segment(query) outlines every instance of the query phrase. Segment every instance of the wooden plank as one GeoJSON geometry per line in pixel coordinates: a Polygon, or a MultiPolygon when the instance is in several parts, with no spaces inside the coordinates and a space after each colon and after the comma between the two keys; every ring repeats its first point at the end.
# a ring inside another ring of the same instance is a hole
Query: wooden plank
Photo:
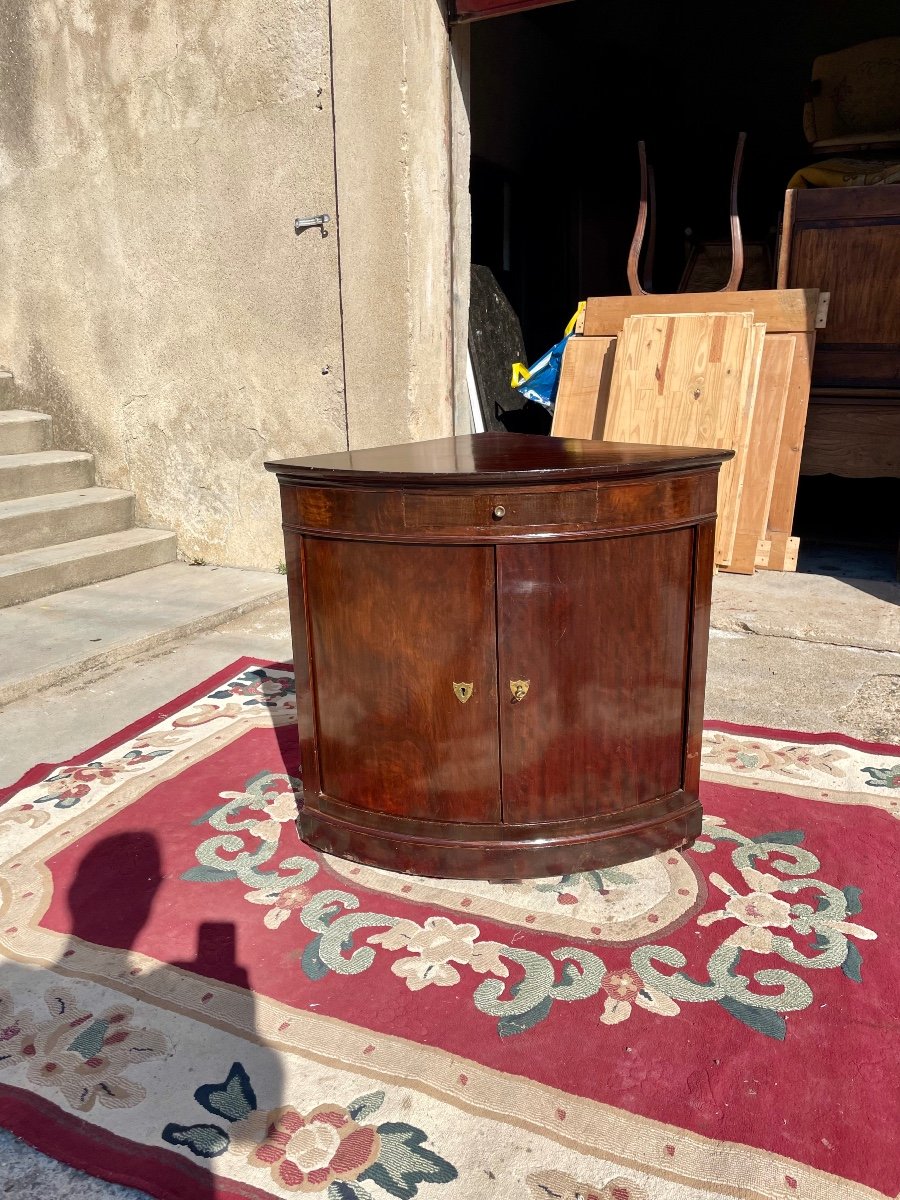
{"type": "MultiPolygon", "coordinates": [[[[723,569],[729,569],[733,560],[749,460],[750,446],[766,331],[765,323],[754,322],[750,347],[750,367],[746,384],[743,407],[739,421],[735,460],[733,460],[733,483],[731,489],[726,492],[725,503],[721,506],[717,532],[717,546],[719,550],[719,562],[723,569]]],[[[756,554],[754,545],[751,563],[755,561],[756,554]]],[[[752,564],[749,573],[753,572],[752,564]]]]}
{"type": "Polygon", "coordinates": [[[769,340],[792,339],[794,350],[768,520],[766,538],[773,543],[767,568],[773,570],[795,570],[796,558],[794,554],[794,567],[789,566],[792,551],[788,544],[791,536],[809,396],[812,358],[815,341],[815,332],[768,335],[769,340]]]}
{"type": "Polygon", "coordinates": [[[789,265],[791,246],[791,239],[794,216],[794,207],[796,195],[796,190],[790,189],[786,191],[780,233],[778,263],[776,282],[778,289],[787,289],[787,282],[789,275],[789,265]]]}
{"type": "Polygon", "coordinates": [[[748,448],[733,554],[727,570],[738,573],[753,574],[759,555],[759,542],[765,538],[786,405],[788,388],[794,353],[794,342],[789,338],[767,337],[764,347],[748,448]]]}
{"type": "Polygon", "coordinates": [[[755,320],[766,324],[768,333],[801,332],[814,330],[818,306],[818,289],[795,289],[705,293],[680,293],[664,295],[595,297],[586,300],[584,331],[585,336],[615,336],[623,327],[625,321],[629,316],[659,314],[678,314],[716,312],[752,312],[755,320]]]}
{"type": "Polygon", "coordinates": [[[591,439],[601,436],[609,394],[617,338],[572,337],[568,341],[564,352],[551,432],[552,436],[591,439]]]}
{"type": "Polygon", "coordinates": [[[609,403],[602,433],[604,440],[676,446],[725,447],[735,450],[735,458],[723,464],[719,479],[719,517],[716,534],[716,562],[730,562],[755,391],[750,382],[761,351],[751,312],[634,316],[627,319],[617,345],[609,403]]]}

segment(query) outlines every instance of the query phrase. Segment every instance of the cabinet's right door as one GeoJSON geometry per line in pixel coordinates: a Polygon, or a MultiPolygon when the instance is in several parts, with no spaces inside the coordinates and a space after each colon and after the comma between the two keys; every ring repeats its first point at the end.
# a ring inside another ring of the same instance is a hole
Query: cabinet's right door
{"type": "Polygon", "coordinates": [[[598,540],[498,546],[498,636],[503,820],[509,822],[569,820],[619,811],[679,789],[682,781],[685,689],[687,681],[694,532],[688,529],[598,540]]]}

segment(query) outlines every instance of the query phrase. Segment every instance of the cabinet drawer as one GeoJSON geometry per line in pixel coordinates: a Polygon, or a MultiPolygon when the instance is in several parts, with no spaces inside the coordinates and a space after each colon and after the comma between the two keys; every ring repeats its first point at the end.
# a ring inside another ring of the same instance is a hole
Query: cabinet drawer
{"type": "Polygon", "coordinates": [[[322,533],[351,531],[363,534],[391,533],[401,524],[401,494],[395,490],[294,487],[282,486],[281,494],[284,527],[322,533]]]}
{"type": "Polygon", "coordinates": [[[611,530],[639,526],[655,526],[675,525],[706,518],[715,514],[717,497],[717,472],[706,471],[698,474],[688,474],[661,479],[601,484],[598,492],[597,521],[598,528],[611,530]]]}
{"type": "Polygon", "coordinates": [[[451,492],[405,493],[403,499],[404,527],[409,530],[433,531],[472,528],[476,530],[500,529],[511,526],[546,527],[593,525],[597,514],[597,489],[596,484],[567,490],[515,492],[451,492]]]}

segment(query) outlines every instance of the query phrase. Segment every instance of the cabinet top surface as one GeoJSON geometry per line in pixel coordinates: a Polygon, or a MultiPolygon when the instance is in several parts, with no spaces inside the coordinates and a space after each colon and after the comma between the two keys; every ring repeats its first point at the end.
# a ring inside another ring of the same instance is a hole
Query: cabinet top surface
{"type": "Polygon", "coordinates": [[[717,466],[734,455],[731,450],[659,446],[583,440],[501,432],[487,432],[393,446],[357,450],[269,462],[264,465],[284,482],[400,483],[404,481],[469,483],[510,481],[533,482],[642,476],[689,469],[717,466]]]}

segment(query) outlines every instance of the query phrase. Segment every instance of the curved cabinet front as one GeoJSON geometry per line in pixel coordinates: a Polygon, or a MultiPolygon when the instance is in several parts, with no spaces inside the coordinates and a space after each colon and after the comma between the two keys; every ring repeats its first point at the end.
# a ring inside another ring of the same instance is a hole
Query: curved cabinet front
{"type": "Polygon", "coordinates": [[[388,869],[426,875],[505,879],[597,869],[689,843],[700,832],[699,754],[714,524],[708,507],[716,489],[716,463],[685,473],[554,486],[475,486],[387,487],[381,478],[310,484],[280,473],[297,679],[304,799],[297,825],[304,840],[318,849],[388,869]]]}

